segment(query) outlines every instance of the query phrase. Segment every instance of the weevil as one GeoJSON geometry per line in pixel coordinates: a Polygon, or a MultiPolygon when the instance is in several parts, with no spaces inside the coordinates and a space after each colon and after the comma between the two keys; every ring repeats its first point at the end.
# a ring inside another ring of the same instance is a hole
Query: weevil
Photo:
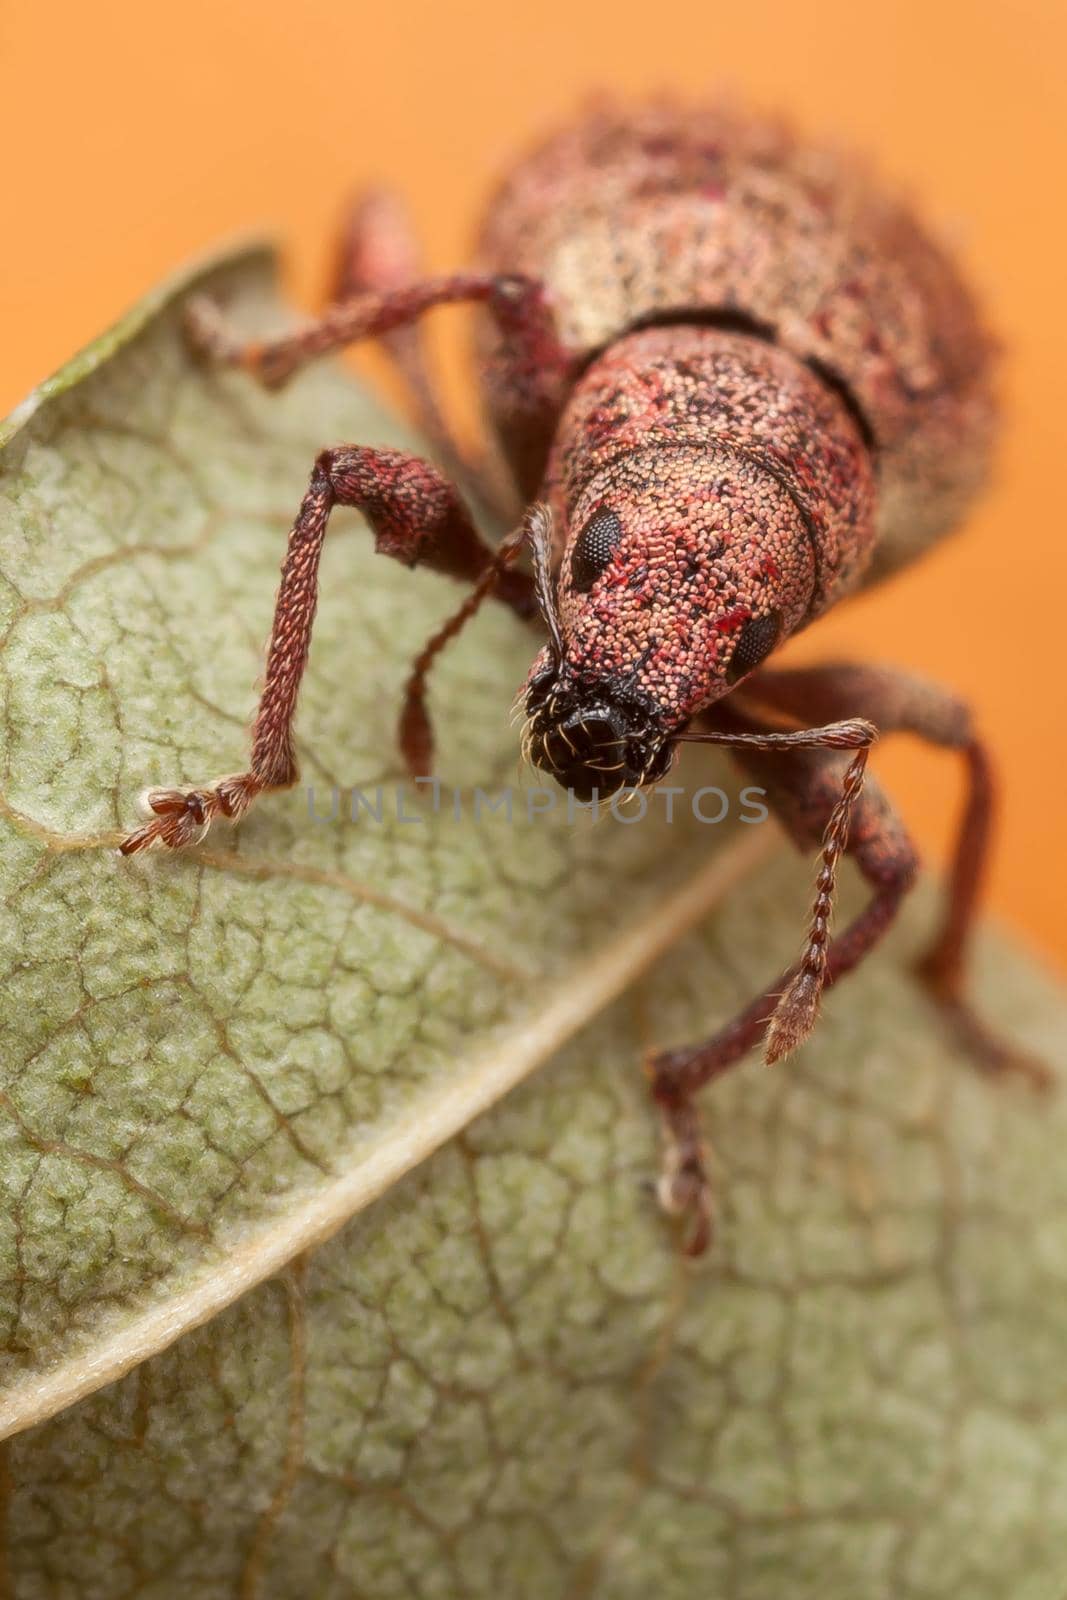
{"type": "Polygon", "coordinates": [[[881,939],[917,874],[917,853],[886,795],[864,769],[875,735],[904,731],[959,753],[968,783],[941,925],[918,973],[982,1065],[1044,1081],[1043,1068],[994,1038],[964,1000],[965,958],[992,826],[993,780],[989,756],[962,701],[930,683],[886,667],[844,663],[782,671],[766,667],[775,649],[836,604],[908,564],[954,528],[985,477],[996,428],[993,342],[954,264],[908,211],[853,159],[806,142],[775,120],[718,106],[662,104],[597,107],[547,139],[508,172],[488,206],[472,271],[424,277],[403,208],[391,194],[370,193],[349,213],[327,310],[293,335],[251,343],[234,336],[217,307],[199,300],[189,308],[189,332],[202,355],[277,387],[309,361],[361,338],[382,340],[404,377],[441,466],[397,450],[345,444],[320,453],[288,539],[247,771],[192,788],[149,791],[150,821],[123,841],[123,853],[195,843],[217,815],[237,821],[259,794],[294,784],[293,717],[312,632],[321,549],[332,507],[357,506],[382,553],[465,581],[470,595],[414,663],[400,724],[400,747],[415,772],[433,760],[425,681],[437,653],[489,594],[524,618],[540,616],[546,635],[523,688],[528,756],[582,799],[661,781],[686,740],[724,744],[762,787],[798,847],[821,851],[813,908],[800,959],[706,1041],[653,1055],[646,1064],[666,1135],[660,1201],[688,1219],[685,1248],[698,1255],[712,1236],[712,1199],[694,1095],[764,1037],[767,1061],[782,1059],[811,1033],[823,991],[853,969],[881,939]],[[429,309],[459,302],[478,307],[475,352],[490,449],[473,463],[452,438],[421,344],[418,322],[429,309]],[[830,928],[839,858],[850,855],[871,890],[865,908],[835,936],[830,928]],[[474,495],[519,525],[497,550],[481,538],[467,504],[474,495]],[[525,543],[531,571],[513,564],[525,543]]]}

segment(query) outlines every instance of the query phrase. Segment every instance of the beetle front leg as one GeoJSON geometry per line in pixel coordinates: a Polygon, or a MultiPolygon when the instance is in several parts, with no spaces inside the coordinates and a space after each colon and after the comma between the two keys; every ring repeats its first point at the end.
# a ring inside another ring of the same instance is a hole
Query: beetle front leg
{"type": "MultiPolygon", "coordinates": [[[[317,599],[319,562],[330,513],[336,504],[360,509],[373,529],[377,550],[411,566],[422,564],[472,584],[478,601],[491,590],[521,616],[529,615],[533,605],[532,581],[525,574],[504,570],[502,558],[482,542],[454,488],[427,461],[397,450],[345,446],[323,452],[316,461],[307,491],[291,531],[276,603],[262,694],[253,727],[249,770],[188,789],[156,789],[145,796],[154,819],[125,838],[120,851],[128,856],[157,844],[176,849],[198,842],[218,815],[237,822],[261,792],[292,786],[298,775],[292,740],[293,717],[310,644],[317,599]]],[[[417,720],[410,737],[427,742],[422,723],[417,720]]]]}
{"type": "MultiPolygon", "coordinates": [[[[734,751],[736,756],[764,787],[768,801],[800,848],[809,848],[822,834],[825,852],[812,931],[823,941],[819,990],[829,988],[857,966],[888,930],[903,898],[915,880],[918,862],[914,847],[878,786],[871,779],[854,805],[844,846],[873,890],[869,903],[837,937],[828,940],[829,896],[823,894],[826,846],[841,799],[846,770],[840,758],[811,751],[790,756],[734,751]]],[[[665,1144],[664,1166],[657,1193],[666,1212],[691,1218],[685,1253],[694,1257],[705,1252],[713,1232],[712,1195],[695,1096],[703,1087],[725,1073],[765,1036],[769,1059],[778,1059],[799,1041],[792,1026],[776,1042],[775,1025],[784,1002],[804,977],[811,943],[799,962],[770,984],[721,1030],[702,1043],[655,1054],[646,1064],[654,1099],[662,1112],[665,1144]]],[[[735,726],[743,725],[739,717],[730,718],[735,726]]]]}

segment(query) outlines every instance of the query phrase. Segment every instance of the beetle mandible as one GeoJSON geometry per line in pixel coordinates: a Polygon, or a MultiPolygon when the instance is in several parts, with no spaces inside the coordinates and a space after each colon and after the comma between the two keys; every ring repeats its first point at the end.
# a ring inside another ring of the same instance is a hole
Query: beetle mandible
{"type": "Polygon", "coordinates": [[[779,1060],[810,1034],[823,990],[856,966],[884,933],[917,873],[917,854],[888,800],[864,768],[877,731],[910,733],[960,753],[969,783],[941,924],[920,975],[985,1067],[1022,1069],[1040,1083],[1043,1069],[991,1036],[963,999],[964,959],[990,833],[993,782],[987,753],[962,702],[931,684],[886,668],[841,663],[789,671],[764,669],[774,649],[840,600],[908,563],[954,527],[985,475],[995,427],[992,342],[953,264],[900,203],[878,190],[859,163],[798,139],[778,121],[729,109],[661,104],[596,108],[547,140],[506,175],[482,224],[476,271],[423,278],[404,212],[390,194],[372,193],[354,208],[343,235],[329,308],[304,330],[262,343],[237,340],[211,303],[190,306],[189,331],[203,354],[276,387],[308,361],[360,338],[382,339],[407,381],[421,422],[447,472],[402,451],[343,445],[320,454],[288,541],[248,770],[195,788],[149,791],[152,820],[123,841],[123,853],[195,843],[218,814],[236,821],[260,793],[295,783],[292,720],[314,620],[319,557],[332,506],[361,509],[381,552],[470,583],[470,596],[417,659],[399,727],[410,768],[426,772],[433,754],[424,687],[433,658],[489,593],[524,617],[540,613],[548,635],[524,686],[529,757],[583,799],[661,780],[684,740],[724,743],[761,785],[798,847],[822,849],[815,901],[801,958],[708,1041],[653,1056],[647,1066],[667,1136],[661,1202],[690,1219],[686,1249],[700,1254],[711,1236],[713,1212],[694,1095],[765,1035],[767,1060],[779,1060]],[[452,439],[425,363],[416,323],[431,307],[462,302],[478,305],[477,362],[493,452],[473,465],[452,439]],[[871,887],[868,905],[836,937],[829,934],[837,866],[847,851],[871,887]],[[459,487],[521,524],[496,552],[480,538],[459,487]],[[532,574],[510,564],[523,542],[531,547],[532,574]]]}

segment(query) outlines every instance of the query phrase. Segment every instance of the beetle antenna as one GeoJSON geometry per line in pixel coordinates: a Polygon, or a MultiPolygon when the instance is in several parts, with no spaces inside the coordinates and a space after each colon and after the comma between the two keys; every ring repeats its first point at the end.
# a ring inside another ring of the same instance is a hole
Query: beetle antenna
{"type": "Polygon", "coordinates": [[[740,733],[713,732],[680,735],[685,742],[707,743],[771,751],[776,749],[843,750],[855,752],[843,775],[841,791],[825,826],[815,900],[803,953],[771,1015],[766,1038],[765,1059],[771,1064],[801,1045],[814,1026],[828,972],[827,933],[834,906],[838,861],[848,842],[853,813],[863,787],[868,754],[879,733],[874,724],[857,717],[810,729],[740,733]]]}
{"type": "Polygon", "coordinates": [[[524,520],[524,532],[530,544],[534,575],[535,593],[540,611],[548,633],[553,666],[558,668],[564,653],[564,640],[557,607],[556,594],[551,571],[551,561],[553,537],[553,518],[551,510],[546,504],[538,502],[529,507],[524,520]]]}
{"type": "Polygon", "coordinates": [[[720,731],[685,732],[676,736],[677,742],[740,746],[763,750],[792,749],[836,749],[843,750],[869,748],[877,739],[877,729],[866,719],[857,718],[842,720],[819,728],[745,733],[720,731]]]}
{"type": "MultiPolygon", "coordinates": [[[[445,621],[426,644],[415,661],[405,687],[404,700],[399,721],[399,744],[410,771],[416,776],[426,776],[432,771],[433,753],[433,735],[426,704],[426,692],[429,673],[438,655],[476,613],[528,540],[533,544],[535,537],[532,525],[538,513],[543,513],[551,530],[551,515],[546,507],[534,503],[525,513],[522,523],[502,541],[463,602],[445,621]]],[[[538,585],[538,599],[543,611],[544,604],[538,585]]]]}

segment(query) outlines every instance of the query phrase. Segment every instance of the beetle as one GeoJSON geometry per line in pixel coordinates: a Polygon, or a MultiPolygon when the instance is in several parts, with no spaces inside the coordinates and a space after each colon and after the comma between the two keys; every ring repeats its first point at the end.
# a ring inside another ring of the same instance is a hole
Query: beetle
{"type": "Polygon", "coordinates": [[[509,170],[487,209],[473,271],[424,278],[404,211],[391,194],[373,192],[355,206],[344,229],[329,307],[299,332],[262,342],[235,338],[217,307],[200,299],[189,306],[188,331],[203,355],[277,387],[307,362],[360,338],[382,340],[402,372],[442,467],[398,450],[345,445],[321,453],[289,536],[247,771],[192,788],[149,791],[150,820],[122,842],[123,853],[195,843],[217,815],[237,821],[259,794],[296,781],[291,726],[314,621],[320,552],[332,506],[357,506],[384,554],[446,573],[472,586],[467,599],[418,657],[400,721],[400,745],[414,772],[433,761],[425,682],[435,656],[489,594],[524,618],[539,613],[547,634],[524,686],[528,756],[582,799],[662,780],[686,740],[728,745],[801,849],[822,849],[811,919],[800,959],[707,1041],[653,1055],[646,1065],[666,1136],[659,1196],[667,1211],[688,1216],[686,1250],[699,1255],[712,1237],[712,1200],[694,1095],[766,1036],[766,1059],[782,1059],[811,1033],[823,991],[856,966],[884,934],[917,874],[917,854],[888,798],[864,770],[875,734],[905,731],[960,753],[968,783],[941,927],[918,971],[983,1067],[1045,1079],[1044,1069],[993,1037],[963,998],[965,956],[990,836],[993,799],[991,762],[964,703],[939,687],[889,668],[845,663],[778,671],[765,665],[776,648],[836,604],[909,563],[955,527],[986,475],[996,427],[994,344],[952,262],[899,201],[879,189],[859,162],[806,142],[776,120],[733,109],[659,102],[628,107],[602,103],[553,135],[509,170]],[[453,302],[477,306],[476,362],[492,448],[482,464],[467,461],[450,434],[420,345],[419,318],[453,302]],[[867,906],[835,937],[829,930],[839,859],[847,851],[871,888],[867,906]],[[520,525],[495,551],[478,533],[466,500],[474,495],[520,525]],[[533,571],[512,564],[526,544],[533,571]]]}

